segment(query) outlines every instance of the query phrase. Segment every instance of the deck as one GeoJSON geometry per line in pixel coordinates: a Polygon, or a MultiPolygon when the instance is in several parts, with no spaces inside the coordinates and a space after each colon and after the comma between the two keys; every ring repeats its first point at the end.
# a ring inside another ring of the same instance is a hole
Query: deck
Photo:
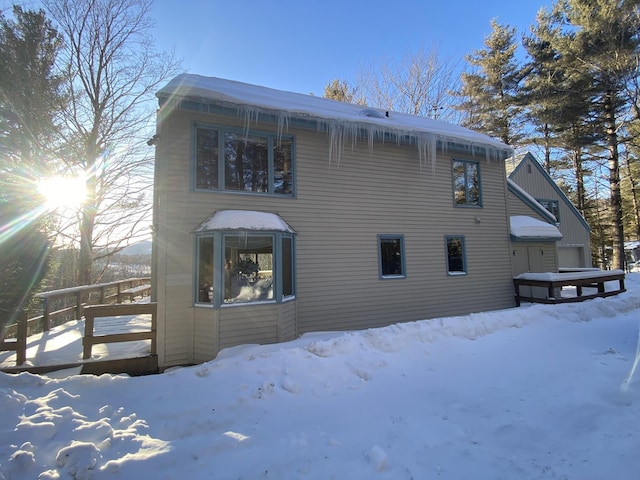
{"type": "Polygon", "coordinates": [[[158,372],[158,365],[156,351],[156,322],[157,304],[149,302],[150,285],[148,278],[132,278],[114,282],[75,287],[41,293],[35,296],[42,299],[41,311],[35,311],[35,316],[22,315],[15,323],[4,328],[0,341],[0,370],[11,373],[26,371],[39,374],[70,368],[77,373],[124,373],[135,375],[158,372]],[[136,301],[132,301],[137,297],[143,297],[136,301]]]}
{"type": "Polygon", "coordinates": [[[542,273],[525,273],[513,278],[515,293],[516,306],[520,306],[521,302],[553,304],[583,301],[596,298],[602,298],[622,293],[626,291],[624,284],[625,275],[622,270],[614,270],[606,271],[593,269],[566,271],[559,273],[546,272],[542,273]],[[531,287],[532,292],[537,288],[539,292],[545,292],[534,296],[533,292],[529,295],[523,293],[522,287],[531,287]],[[566,287],[575,288],[575,295],[563,296],[562,291],[566,287]],[[585,293],[585,289],[589,289],[589,293],[585,293]]]}

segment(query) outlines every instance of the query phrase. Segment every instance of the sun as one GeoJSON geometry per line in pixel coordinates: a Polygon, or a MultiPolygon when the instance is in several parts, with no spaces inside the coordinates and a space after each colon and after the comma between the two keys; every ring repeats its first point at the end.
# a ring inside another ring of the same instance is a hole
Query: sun
{"type": "Polygon", "coordinates": [[[45,200],[46,207],[51,210],[60,209],[73,209],[79,207],[85,201],[85,183],[83,178],[79,177],[68,177],[56,176],[41,180],[38,185],[38,190],[45,200]]]}

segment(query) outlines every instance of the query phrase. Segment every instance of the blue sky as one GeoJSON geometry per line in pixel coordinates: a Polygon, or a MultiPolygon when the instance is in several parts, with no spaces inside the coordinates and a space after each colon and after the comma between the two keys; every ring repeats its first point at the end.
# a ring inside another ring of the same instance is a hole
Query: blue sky
{"type": "Polygon", "coordinates": [[[529,26],[535,23],[536,13],[541,7],[551,8],[552,0],[437,0],[341,0],[192,0],[181,2],[174,0],[155,0],[153,11],[156,22],[155,38],[157,47],[162,50],[174,49],[187,72],[236,80],[283,90],[322,95],[325,84],[336,78],[352,82],[362,66],[387,58],[400,59],[406,52],[435,46],[440,55],[458,60],[484,46],[484,39],[490,32],[490,19],[495,18],[501,23],[516,27],[519,32],[528,32],[529,26]]]}

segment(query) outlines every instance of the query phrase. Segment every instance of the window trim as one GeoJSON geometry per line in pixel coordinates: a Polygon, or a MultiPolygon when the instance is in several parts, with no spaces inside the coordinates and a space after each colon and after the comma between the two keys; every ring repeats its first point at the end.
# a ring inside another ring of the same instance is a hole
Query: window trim
{"type": "Polygon", "coordinates": [[[452,196],[453,206],[457,208],[483,208],[482,178],[481,175],[480,162],[473,160],[465,160],[453,158],[451,164],[452,192],[452,196]],[[466,166],[469,164],[473,164],[477,166],[478,188],[478,204],[476,205],[469,204],[469,195],[467,185],[468,185],[467,176],[467,170],[466,166]],[[464,166],[465,204],[458,204],[456,201],[456,190],[455,163],[462,163],[464,166]]]}
{"type": "Polygon", "coordinates": [[[553,215],[556,219],[556,223],[558,226],[561,222],[560,217],[560,201],[556,199],[540,198],[536,198],[535,200],[546,210],[553,215]],[[545,204],[543,203],[546,203],[555,204],[556,210],[557,210],[557,214],[553,212],[546,208],[545,204]]]}
{"type": "Polygon", "coordinates": [[[235,127],[199,122],[194,122],[192,126],[191,151],[191,159],[190,166],[191,174],[190,183],[191,191],[198,192],[208,192],[268,196],[280,198],[296,198],[296,171],[295,167],[296,161],[296,143],[294,135],[284,134],[279,135],[273,132],[235,127]],[[231,134],[241,137],[255,136],[267,138],[268,164],[268,192],[257,192],[226,189],[225,180],[226,160],[224,154],[225,134],[231,134]],[[217,188],[197,188],[197,133],[198,129],[217,130],[218,140],[217,188]],[[274,193],[275,163],[274,148],[283,138],[291,142],[291,192],[284,194],[274,193]]]}
{"type": "Polygon", "coordinates": [[[276,304],[290,301],[296,298],[296,291],[295,234],[281,231],[263,230],[212,230],[195,234],[194,242],[194,259],[193,290],[192,301],[194,306],[217,309],[258,304],[276,304]],[[225,237],[237,237],[242,235],[260,237],[271,237],[273,242],[273,273],[274,281],[273,285],[274,291],[272,299],[247,302],[229,303],[224,303],[224,285],[225,237]],[[204,238],[213,238],[213,290],[211,302],[203,302],[199,300],[199,270],[200,254],[199,241],[204,238]],[[283,258],[282,243],[282,238],[290,238],[292,243],[292,267],[291,272],[292,294],[285,296],[283,292],[283,271],[282,262],[283,258]]]}
{"type": "Polygon", "coordinates": [[[468,274],[468,268],[466,246],[466,240],[464,235],[445,235],[444,239],[445,247],[445,258],[446,262],[445,265],[448,276],[464,276],[468,274]],[[449,240],[457,239],[461,240],[462,256],[462,271],[455,271],[450,270],[449,266],[450,262],[449,257],[449,240]]]}
{"type": "Polygon", "coordinates": [[[384,280],[403,279],[407,277],[406,262],[406,254],[405,243],[403,234],[378,234],[377,237],[378,267],[379,279],[384,280]],[[383,274],[382,261],[382,257],[381,242],[384,240],[399,240],[400,244],[401,262],[402,274],[383,274]]]}

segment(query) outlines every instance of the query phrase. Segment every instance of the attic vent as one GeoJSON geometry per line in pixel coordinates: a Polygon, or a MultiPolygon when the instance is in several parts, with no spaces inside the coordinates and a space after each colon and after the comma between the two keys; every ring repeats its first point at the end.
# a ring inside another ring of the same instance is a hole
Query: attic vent
{"type": "Polygon", "coordinates": [[[376,118],[385,118],[385,114],[376,110],[372,109],[365,109],[360,112],[360,114],[367,117],[376,118]]]}

